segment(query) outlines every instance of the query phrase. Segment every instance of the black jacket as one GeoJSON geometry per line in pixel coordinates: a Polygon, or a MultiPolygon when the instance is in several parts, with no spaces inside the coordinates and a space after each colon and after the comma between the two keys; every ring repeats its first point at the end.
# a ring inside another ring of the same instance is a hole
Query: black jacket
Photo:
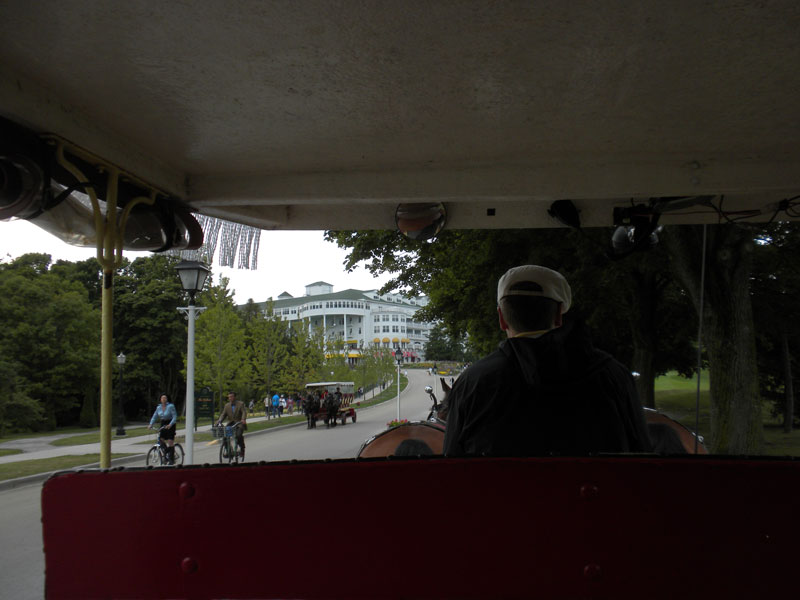
{"type": "Polygon", "coordinates": [[[631,375],[625,367],[608,354],[593,347],[581,323],[568,323],[537,338],[512,338],[503,342],[497,351],[470,366],[456,381],[447,399],[449,406],[444,451],[447,455],[483,454],[496,456],[579,455],[601,452],[645,452],[651,450],[644,416],[631,375]]]}

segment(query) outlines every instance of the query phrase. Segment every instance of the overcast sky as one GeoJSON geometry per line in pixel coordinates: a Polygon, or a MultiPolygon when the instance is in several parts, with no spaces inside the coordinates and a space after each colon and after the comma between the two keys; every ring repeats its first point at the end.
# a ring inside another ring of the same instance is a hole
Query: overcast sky
{"type": "MultiPolygon", "coordinates": [[[[349,275],[344,270],[343,263],[347,253],[332,243],[323,241],[323,231],[263,231],[261,235],[257,271],[223,268],[216,264],[211,266],[215,278],[222,275],[230,279],[229,288],[235,290],[235,298],[238,303],[245,303],[250,297],[258,302],[277,296],[285,291],[296,297],[304,295],[306,284],[322,281],[332,284],[335,292],[351,288],[363,290],[377,289],[391,278],[387,274],[374,279],[362,266],[349,275]]],[[[47,252],[55,259],[78,261],[96,256],[96,249],[71,246],[40,228],[24,220],[0,221],[0,260],[4,261],[31,252],[47,252]]],[[[131,260],[150,253],[125,252],[124,256],[131,260]]]]}

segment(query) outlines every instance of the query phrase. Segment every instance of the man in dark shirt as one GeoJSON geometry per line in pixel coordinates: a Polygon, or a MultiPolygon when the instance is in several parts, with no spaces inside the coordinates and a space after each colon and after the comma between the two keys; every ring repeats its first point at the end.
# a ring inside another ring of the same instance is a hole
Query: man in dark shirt
{"type": "Polygon", "coordinates": [[[456,381],[448,397],[449,411],[443,452],[451,456],[473,454],[500,456],[579,455],[601,452],[643,452],[651,449],[642,408],[630,372],[610,355],[594,348],[582,324],[578,322],[565,323],[563,316],[571,305],[571,289],[561,273],[540,266],[526,265],[510,269],[498,282],[498,306],[499,324],[508,337],[495,352],[470,366],[456,381]]]}

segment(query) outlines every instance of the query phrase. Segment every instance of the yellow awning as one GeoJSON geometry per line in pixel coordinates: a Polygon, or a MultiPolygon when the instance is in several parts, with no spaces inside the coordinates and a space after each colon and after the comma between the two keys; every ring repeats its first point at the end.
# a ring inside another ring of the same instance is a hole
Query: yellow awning
{"type": "Polygon", "coordinates": [[[379,343],[381,342],[380,338],[374,338],[373,343],[379,343]]]}
{"type": "Polygon", "coordinates": [[[383,340],[382,341],[386,343],[388,343],[390,341],[388,337],[387,338],[383,338],[383,340]]]}
{"type": "Polygon", "coordinates": [[[392,339],[392,342],[398,342],[400,341],[398,337],[397,339],[396,337],[392,339]]]}

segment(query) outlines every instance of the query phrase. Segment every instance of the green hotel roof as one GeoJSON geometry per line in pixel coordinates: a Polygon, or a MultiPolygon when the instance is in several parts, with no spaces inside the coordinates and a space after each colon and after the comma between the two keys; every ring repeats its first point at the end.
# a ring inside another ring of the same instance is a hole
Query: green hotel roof
{"type": "MultiPolygon", "coordinates": [[[[272,300],[273,309],[280,309],[298,306],[310,303],[314,303],[335,300],[344,300],[368,302],[378,302],[388,304],[396,304],[400,306],[407,306],[416,307],[419,305],[412,305],[406,300],[400,303],[374,299],[366,295],[367,291],[351,289],[341,291],[327,294],[307,295],[291,298],[283,297],[283,293],[279,298],[272,300]]],[[[269,301],[263,302],[255,303],[261,310],[265,309],[269,301]]]]}

